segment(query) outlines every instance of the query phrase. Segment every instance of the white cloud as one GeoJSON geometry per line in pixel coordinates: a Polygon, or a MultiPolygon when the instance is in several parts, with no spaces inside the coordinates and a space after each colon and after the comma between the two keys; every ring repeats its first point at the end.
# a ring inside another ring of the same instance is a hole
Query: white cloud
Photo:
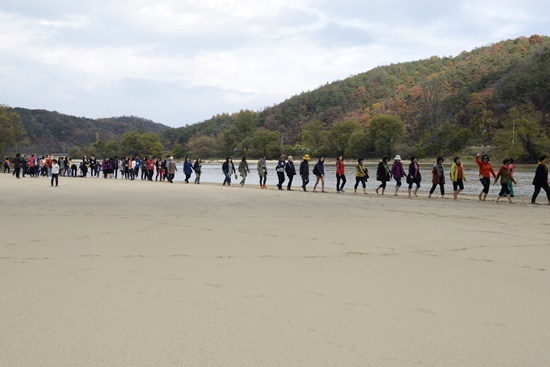
{"type": "Polygon", "coordinates": [[[173,126],[201,121],[217,113],[238,111],[243,108],[258,109],[281,101],[293,95],[380,65],[426,58],[435,55],[455,55],[463,51],[504,39],[537,33],[548,35],[550,28],[550,5],[544,1],[481,1],[465,0],[447,4],[428,0],[415,1],[391,0],[376,2],[354,0],[326,1],[277,0],[266,2],[251,0],[160,0],[68,1],[5,0],[0,16],[0,103],[29,108],[44,108],[81,116],[98,117],[134,114],[173,126]]]}

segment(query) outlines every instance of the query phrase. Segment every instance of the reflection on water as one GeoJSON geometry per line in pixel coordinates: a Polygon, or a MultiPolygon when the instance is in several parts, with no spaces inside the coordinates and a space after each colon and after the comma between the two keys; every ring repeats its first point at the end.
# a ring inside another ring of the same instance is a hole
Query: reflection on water
{"type": "MultiPolygon", "coordinates": [[[[537,165],[517,165],[514,176],[518,184],[514,186],[516,197],[529,198],[533,192],[532,180],[537,165]]],[[[201,182],[216,183],[222,184],[224,177],[221,167],[222,163],[204,163],[202,169],[201,182]]],[[[465,164],[467,181],[463,192],[467,194],[478,194],[482,187],[478,177],[478,165],[465,164]]],[[[422,178],[420,193],[428,193],[431,187],[432,170],[433,164],[420,163],[422,178]]],[[[335,189],[336,183],[336,169],[334,163],[325,163],[325,187],[329,189],[335,189]]],[[[347,181],[344,191],[351,192],[355,183],[355,162],[348,161],[345,169],[347,181]]],[[[380,184],[375,179],[376,174],[377,162],[370,162],[365,165],[368,169],[371,177],[367,183],[367,190],[373,191],[380,184]]],[[[256,168],[256,161],[249,161],[250,173],[246,180],[246,185],[259,185],[259,180],[256,168]]],[[[274,187],[278,182],[275,170],[276,162],[268,162],[268,170],[267,185],[274,187]]],[[[450,178],[450,164],[444,164],[446,179],[445,190],[447,194],[452,194],[452,184],[450,178]]],[[[175,181],[184,181],[185,177],[183,173],[182,164],[178,163],[175,181]]],[[[310,183],[307,187],[312,188],[316,177],[311,173],[315,162],[310,161],[310,183]]],[[[497,195],[500,190],[500,182],[491,187],[489,195],[497,195]]],[[[300,190],[301,180],[299,175],[294,177],[293,188],[300,190]]],[[[396,182],[392,180],[388,185],[388,189],[393,190],[396,182]]],[[[232,185],[238,184],[241,179],[240,175],[236,181],[233,175],[232,185]]],[[[493,163],[495,174],[501,166],[493,163]]],[[[404,167],[408,173],[408,162],[403,161],[404,167]]],[[[296,170],[299,170],[300,161],[295,161],[296,170]]],[[[433,194],[439,196],[439,186],[433,194]]],[[[195,176],[193,173],[190,182],[194,181],[195,176]]],[[[236,168],[238,168],[238,162],[234,161],[236,168]]]]}

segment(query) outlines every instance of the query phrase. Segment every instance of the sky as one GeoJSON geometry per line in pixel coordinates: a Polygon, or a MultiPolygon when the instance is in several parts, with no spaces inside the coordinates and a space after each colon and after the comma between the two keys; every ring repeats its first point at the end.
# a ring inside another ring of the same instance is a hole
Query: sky
{"type": "Polygon", "coordinates": [[[217,114],[238,112],[242,109],[258,111],[281,102],[293,96],[382,65],[424,59],[434,56],[452,56],[503,40],[536,34],[550,36],[550,1],[546,0],[460,0],[449,2],[438,0],[272,0],[268,1],[248,0],[3,0],[0,9],[0,104],[33,109],[44,109],[77,116],[96,118],[134,115],[174,127],[203,121],[217,114]]]}

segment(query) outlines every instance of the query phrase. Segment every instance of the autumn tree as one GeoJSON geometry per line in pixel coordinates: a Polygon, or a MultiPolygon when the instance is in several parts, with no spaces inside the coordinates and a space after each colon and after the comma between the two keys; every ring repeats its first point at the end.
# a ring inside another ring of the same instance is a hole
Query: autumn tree
{"type": "Polygon", "coordinates": [[[26,137],[26,132],[21,121],[20,115],[8,106],[0,105],[0,157],[3,158],[9,150],[24,142],[26,137]]]}
{"type": "Polygon", "coordinates": [[[248,136],[251,136],[257,128],[257,115],[255,112],[247,110],[242,110],[238,113],[231,115],[234,119],[232,126],[225,130],[223,134],[224,140],[227,150],[231,151],[237,149],[242,141],[248,136]]]}
{"type": "Polygon", "coordinates": [[[265,155],[269,159],[278,157],[281,151],[280,136],[278,132],[271,131],[263,129],[259,129],[252,135],[250,143],[250,147],[251,153],[256,156],[265,155]]]}
{"type": "Polygon", "coordinates": [[[313,151],[325,145],[326,143],[327,133],[324,129],[322,123],[316,119],[312,119],[303,126],[302,133],[302,142],[305,147],[313,151]]]}
{"type": "Polygon", "coordinates": [[[215,138],[208,136],[197,136],[199,137],[194,137],[189,140],[187,144],[189,155],[198,158],[210,158],[215,156],[216,150],[216,142],[215,138]]]}
{"type": "Polygon", "coordinates": [[[393,115],[377,115],[372,118],[368,131],[368,137],[374,149],[375,156],[380,157],[387,155],[391,156],[396,153],[395,148],[397,144],[401,142],[405,134],[405,125],[399,116],[393,115]]]}
{"type": "Polygon", "coordinates": [[[348,149],[350,137],[357,131],[361,129],[362,125],[358,122],[354,120],[346,120],[346,121],[335,123],[332,127],[328,135],[328,145],[333,149],[339,154],[345,154],[347,149],[348,149]]]}
{"type": "Polygon", "coordinates": [[[445,82],[443,78],[437,75],[431,75],[420,83],[422,93],[419,101],[421,129],[425,131],[429,131],[430,141],[432,150],[437,153],[442,149],[441,133],[440,128],[443,122],[442,114],[443,110],[443,100],[446,94],[445,86],[445,82]]]}
{"type": "Polygon", "coordinates": [[[141,131],[126,132],[121,138],[120,145],[120,151],[122,155],[139,155],[141,156],[146,155],[161,156],[164,149],[158,134],[152,133],[145,133],[141,131]]]}
{"type": "Polygon", "coordinates": [[[494,144],[498,153],[502,156],[513,158],[518,161],[536,162],[538,158],[542,153],[546,154],[550,152],[550,140],[544,133],[544,129],[539,125],[540,117],[540,112],[535,111],[532,105],[524,108],[515,108],[510,109],[502,121],[502,128],[497,131],[494,138],[494,144]]]}

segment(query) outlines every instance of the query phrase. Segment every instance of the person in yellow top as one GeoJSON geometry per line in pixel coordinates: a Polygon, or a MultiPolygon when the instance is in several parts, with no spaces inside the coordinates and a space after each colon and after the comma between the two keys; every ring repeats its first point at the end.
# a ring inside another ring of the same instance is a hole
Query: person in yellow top
{"type": "Polygon", "coordinates": [[[458,200],[458,195],[464,188],[463,182],[466,181],[466,176],[464,168],[462,164],[459,156],[456,156],[451,167],[451,178],[453,186],[453,194],[454,200],[458,200]]]}
{"type": "Polygon", "coordinates": [[[363,163],[364,159],[360,158],[356,166],[356,182],[354,188],[354,193],[357,193],[357,188],[360,182],[362,185],[364,194],[367,194],[366,189],[366,183],[369,176],[367,168],[363,166],[363,163]]]}

